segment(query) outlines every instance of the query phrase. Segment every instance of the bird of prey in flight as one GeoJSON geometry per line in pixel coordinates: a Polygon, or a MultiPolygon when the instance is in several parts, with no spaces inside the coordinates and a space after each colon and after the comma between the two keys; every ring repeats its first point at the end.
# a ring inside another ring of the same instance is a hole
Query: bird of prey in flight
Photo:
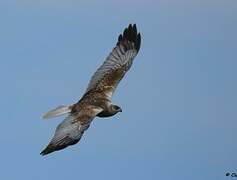
{"type": "Polygon", "coordinates": [[[48,145],[41,153],[41,155],[46,155],[55,151],[63,149],[69,146],[77,143],[81,138],[85,130],[89,128],[91,122],[96,116],[101,118],[113,116],[117,113],[122,111],[121,107],[112,103],[111,98],[117,86],[126,73],[132,65],[134,59],[138,52],[140,48],[141,40],[141,35],[137,31],[136,24],[130,24],[118,38],[117,44],[101,66],[97,70],[92,77],[87,88],[85,93],[82,97],[77,103],[67,106],[60,106],[44,114],[43,118],[46,119],[56,117],[65,114],[69,114],[57,127],[55,131],[54,135],[52,139],[48,145]]]}

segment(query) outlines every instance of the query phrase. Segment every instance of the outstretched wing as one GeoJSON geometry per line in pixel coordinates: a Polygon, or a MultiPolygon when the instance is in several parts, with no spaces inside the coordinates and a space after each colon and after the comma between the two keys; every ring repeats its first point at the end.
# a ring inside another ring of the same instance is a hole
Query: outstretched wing
{"type": "Polygon", "coordinates": [[[57,126],[55,133],[52,139],[49,144],[41,153],[41,155],[46,155],[55,151],[57,151],[65,148],[68,146],[76,144],[81,138],[85,130],[89,128],[90,124],[95,116],[102,111],[102,108],[90,105],[90,106],[85,107],[78,112],[70,114],[68,117],[66,117],[64,121],[57,126]]]}
{"type": "Polygon", "coordinates": [[[120,81],[126,73],[130,68],[135,57],[140,49],[141,39],[140,33],[137,33],[137,29],[135,24],[133,25],[130,24],[124,31],[122,35],[121,33],[118,38],[118,41],[115,48],[112,51],[106,59],[105,61],[98,69],[94,74],[91,79],[87,89],[86,92],[95,91],[103,92],[110,99],[117,86],[120,81]]]}

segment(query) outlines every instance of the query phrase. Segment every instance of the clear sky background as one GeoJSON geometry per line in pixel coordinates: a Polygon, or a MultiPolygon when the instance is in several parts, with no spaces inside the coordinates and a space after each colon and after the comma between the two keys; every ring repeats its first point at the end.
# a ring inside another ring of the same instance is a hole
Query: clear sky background
{"type": "Polygon", "coordinates": [[[227,180],[232,178],[224,176],[226,172],[237,172],[237,70],[237,0],[122,0],[118,1],[34,0],[0,0],[0,76],[1,88],[0,92],[1,122],[0,141],[1,145],[0,156],[0,180],[53,180],[77,179],[118,180],[145,180],[227,180]],[[47,121],[41,119],[42,114],[50,109],[62,104],[70,104],[79,100],[84,91],[91,76],[113,48],[118,36],[129,23],[136,23],[142,35],[141,49],[130,71],[120,84],[112,100],[123,108],[123,112],[109,119],[96,118],[81,140],[79,144],[45,157],[39,155],[40,151],[46,146],[53,134],[55,127],[64,117],[47,121]]]}

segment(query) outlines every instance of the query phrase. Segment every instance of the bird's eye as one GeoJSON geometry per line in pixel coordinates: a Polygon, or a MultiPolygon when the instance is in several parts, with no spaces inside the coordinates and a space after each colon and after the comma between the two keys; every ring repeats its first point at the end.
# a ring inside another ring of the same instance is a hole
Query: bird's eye
{"type": "Polygon", "coordinates": [[[114,111],[118,112],[122,112],[121,108],[118,106],[113,106],[114,111]]]}
{"type": "Polygon", "coordinates": [[[120,109],[120,107],[119,107],[115,105],[114,104],[113,109],[116,111],[120,109]]]}

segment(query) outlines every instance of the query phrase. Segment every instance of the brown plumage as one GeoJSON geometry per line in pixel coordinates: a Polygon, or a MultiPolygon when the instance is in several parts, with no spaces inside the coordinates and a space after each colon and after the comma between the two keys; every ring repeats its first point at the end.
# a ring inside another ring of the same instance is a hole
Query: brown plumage
{"type": "Polygon", "coordinates": [[[81,138],[85,130],[87,130],[90,125],[92,121],[96,116],[101,117],[107,117],[112,116],[119,112],[122,112],[122,109],[118,106],[111,103],[111,98],[117,86],[126,73],[130,68],[132,64],[135,57],[140,49],[141,39],[140,33],[137,33],[137,29],[135,24],[133,25],[130,24],[124,31],[123,34],[120,34],[116,45],[105,61],[97,70],[92,77],[85,93],[81,99],[75,104],[68,106],[60,106],[57,108],[50,111],[43,116],[43,118],[50,118],[62,115],[66,113],[70,113],[65,119],[65,120],[58,125],[54,135],[48,146],[41,152],[41,155],[45,155],[53,152],[59,150],[66,148],[66,147],[77,143],[81,138]]]}

